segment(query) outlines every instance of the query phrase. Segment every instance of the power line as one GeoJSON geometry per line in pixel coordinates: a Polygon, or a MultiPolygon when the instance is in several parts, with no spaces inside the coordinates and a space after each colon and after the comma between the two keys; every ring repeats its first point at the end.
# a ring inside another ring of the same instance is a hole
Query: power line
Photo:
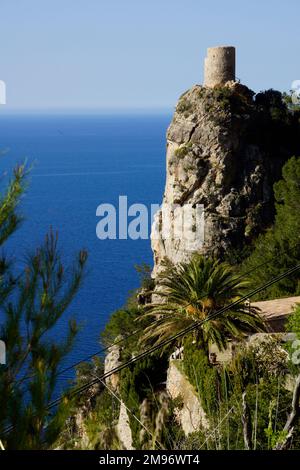
{"type": "MultiPolygon", "coordinates": [[[[105,373],[100,376],[101,380],[105,380],[110,376],[122,370],[132,364],[140,360],[167,345],[171,343],[175,340],[191,332],[212,319],[231,309],[235,306],[241,303],[284,278],[292,274],[300,269],[300,263],[281,274],[273,278],[266,283],[243,296],[239,299],[224,307],[208,316],[203,320],[194,323],[167,339],[147,349],[143,352],[133,357],[129,360],[105,373]]],[[[81,386],[70,394],[71,397],[81,393],[97,383],[100,379],[95,379],[81,386]]],[[[58,398],[48,405],[48,410],[58,405],[63,398],[58,398]]]]}
{"type": "MultiPolygon", "coordinates": [[[[66,368],[61,371],[59,371],[57,375],[61,375],[61,374],[74,368],[80,364],[85,361],[93,358],[108,350],[113,346],[121,343],[126,341],[144,330],[143,328],[140,328],[129,334],[119,340],[114,342],[110,345],[102,349],[95,353],[90,355],[74,364],[66,368]]],[[[270,258],[261,263],[255,266],[246,272],[236,277],[236,280],[240,280],[264,266],[274,259],[274,257],[270,258]]],[[[298,244],[295,244],[288,250],[282,252],[283,255],[290,253],[292,250],[298,246],[298,244]]],[[[201,295],[200,299],[204,298],[210,293],[206,292],[205,294],[201,295]]],[[[278,257],[278,253],[277,255],[276,257],[278,257]]]]}
{"type": "MultiPolygon", "coordinates": [[[[266,283],[250,292],[246,295],[206,317],[206,319],[196,322],[167,339],[141,353],[106,373],[102,374],[99,378],[93,380],[83,385],[72,391],[68,396],[71,397],[78,395],[91,387],[100,381],[104,380],[115,373],[119,372],[125,368],[151,354],[161,348],[171,343],[175,340],[191,332],[213,318],[222,314],[229,310],[233,307],[241,303],[284,278],[292,274],[300,269],[300,263],[280,275],[276,276],[266,283]]],[[[47,406],[47,411],[57,406],[62,401],[62,397],[59,397],[47,406]]],[[[13,430],[14,426],[10,426],[3,432],[4,435],[13,430]]]]}
{"type": "MultiPolygon", "coordinates": [[[[55,376],[57,377],[73,369],[84,362],[94,358],[107,351],[113,346],[123,343],[126,343],[128,339],[140,333],[145,329],[140,328],[122,338],[118,341],[114,341],[112,344],[100,349],[94,353],[89,355],[73,364],[59,371],[55,376]]],[[[274,257],[271,257],[260,264],[255,266],[246,272],[236,277],[236,281],[242,279],[247,276],[253,272],[266,265],[271,261],[274,260],[274,257]]],[[[288,250],[283,251],[281,254],[285,255],[289,253],[299,245],[295,244],[288,250]]],[[[34,377],[35,374],[31,374],[31,375],[21,379],[16,383],[19,383],[34,377]]],[[[205,298],[208,294],[208,292],[204,293],[199,299],[205,298]]],[[[279,252],[276,257],[281,253],[279,252]]]]}
{"type": "MultiPolygon", "coordinates": [[[[131,337],[135,336],[137,333],[142,331],[142,329],[138,329],[122,338],[119,340],[114,342],[110,345],[103,348],[94,353],[89,355],[73,364],[57,372],[56,376],[54,377],[58,377],[73,369],[84,362],[85,362],[95,357],[108,350],[113,346],[128,340],[131,337]]],[[[18,384],[22,382],[30,379],[34,377],[36,375],[35,373],[18,380],[17,383],[18,384]]]]}
{"type": "Polygon", "coordinates": [[[219,430],[220,429],[222,424],[225,420],[230,414],[234,409],[234,406],[232,406],[227,413],[219,423],[212,431],[207,437],[203,444],[200,446],[199,450],[201,450],[209,440],[213,435],[214,437],[215,432],[219,430]]]}
{"type": "MultiPolygon", "coordinates": [[[[239,299],[224,307],[208,316],[203,320],[194,323],[167,339],[149,348],[122,364],[112,369],[108,372],[103,374],[98,378],[86,383],[74,390],[69,394],[69,398],[82,393],[100,381],[104,380],[134,363],[148,356],[179,338],[193,331],[205,323],[238,305],[265,289],[294,273],[300,269],[300,263],[279,275],[274,277],[266,283],[243,296],[239,299]]],[[[47,411],[57,406],[64,398],[60,397],[47,405],[47,411]]],[[[11,426],[4,431],[4,435],[12,430],[14,426],[11,426]]]]}
{"type": "MultiPolygon", "coordinates": [[[[123,403],[127,412],[129,412],[133,417],[141,426],[153,440],[163,451],[163,448],[160,442],[156,439],[154,435],[140,420],[133,412],[132,410],[131,410],[123,403]]],[[[96,376],[98,380],[108,391],[121,405],[122,401],[116,394],[101,378],[96,376]]]]}

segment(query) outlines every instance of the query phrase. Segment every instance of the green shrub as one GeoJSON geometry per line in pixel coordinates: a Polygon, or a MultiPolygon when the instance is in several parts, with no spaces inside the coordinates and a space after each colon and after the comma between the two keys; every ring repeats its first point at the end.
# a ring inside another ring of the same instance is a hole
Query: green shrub
{"type": "Polygon", "coordinates": [[[184,97],[180,99],[178,104],[176,108],[176,110],[178,113],[182,113],[186,118],[192,112],[193,108],[193,106],[191,102],[185,97],[184,97]]]}
{"type": "Polygon", "coordinates": [[[191,150],[192,144],[191,142],[187,143],[187,144],[180,147],[175,150],[174,155],[177,159],[183,159],[188,153],[191,150]]]}
{"type": "Polygon", "coordinates": [[[206,351],[198,348],[196,342],[193,342],[193,336],[185,337],[184,344],[184,354],[183,365],[184,371],[190,382],[194,387],[200,399],[205,412],[210,414],[218,409],[218,403],[220,398],[219,394],[220,390],[220,378],[217,369],[210,364],[207,355],[206,351]]]}
{"type": "MultiPolygon", "coordinates": [[[[300,224],[300,158],[292,157],[284,166],[282,171],[283,179],[274,185],[274,189],[276,204],[276,213],[274,226],[258,237],[255,243],[253,252],[244,262],[242,268],[242,272],[252,271],[250,276],[252,286],[256,287],[266,282],[273,277],[278,275],[300,262],[300,246],[299,242],[300,224]],[[266,263],[262,265],[262,260],[266,260],[266,263]]],[[[300,277],[299,272],[284,279],[270,287],[265,293],[260,293],[260,299],[281,297],[300,293],[300,287],[299,283],[300,277]]]]}
{"type": "Polygon", "coordinates": [[[132,412],[129,417],[133,440],[133,446],[136,448],[140,448],[140,434],[141,426],[133,415],[140,419],[140,406],[144,399],[147,398],[153,400],[155,391],[158,385],[166,380],[166,373],[168,366],[168,354],[161,356],[160,350],[158,353],[155,353],[141,360],[122,370],[120,374],[120,394],[125,404],[132,412]]]}

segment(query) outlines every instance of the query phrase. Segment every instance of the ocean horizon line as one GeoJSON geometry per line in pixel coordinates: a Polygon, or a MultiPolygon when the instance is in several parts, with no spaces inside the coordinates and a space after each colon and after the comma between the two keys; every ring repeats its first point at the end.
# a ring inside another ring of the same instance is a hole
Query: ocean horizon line
{"type": "Polygon", "coordinates": [[[101,116],[140,115],[166,115],[174,113],[174,107],[165,107],[159,108],[154,107],[152,108],[142,107],[140,108],[10,108],[12,109],[2,108],[0,111],[0,117],[9,116],[32,115],[41,115],[45,116],[56,115],[76,116],[80,115],[93,116],[101,116]]]}

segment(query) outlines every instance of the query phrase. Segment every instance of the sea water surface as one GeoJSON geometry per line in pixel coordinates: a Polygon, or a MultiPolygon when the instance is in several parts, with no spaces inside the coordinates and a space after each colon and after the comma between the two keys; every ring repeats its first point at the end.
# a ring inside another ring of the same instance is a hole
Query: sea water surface
{"type": "Polygon", "coordinates": [[[5,246],[5,252],[14,257],[17,267],[21,267],[28,253],[32,252],[43,240],[50,227],[58,231],[60,248],[67,265],[79,249],[84,248],[89,252],[88,270],[82,289],[56,329],[55,334],[57,339],[65,337],[69,317],[75,317],[82,327],[76,341],[75,347],[66,360],[65,365],[70,365],[99,350],[99,335],[112,312],[124,304],[130,290],[138,287],[138,277],[133,265],[143,263],[152,264],[152,254],[149,240],[99,240],[96,235],[96,225],[99,220],[96,216],[96,207],[102,203],[112,203],[118,208],[119,195],[127,195],[129,204],[142,203],[148,206],[161,203],[165,178],[165,134],[171,115],[33,115],[27,115],[0,115],[0,148],[1,154],[0,169],[3,183],[3,173],[10,172],[16,163],[26,160],[32,168],[29,178],[29,185],[20,207],[25,219],[22,225],[5,246]]]}

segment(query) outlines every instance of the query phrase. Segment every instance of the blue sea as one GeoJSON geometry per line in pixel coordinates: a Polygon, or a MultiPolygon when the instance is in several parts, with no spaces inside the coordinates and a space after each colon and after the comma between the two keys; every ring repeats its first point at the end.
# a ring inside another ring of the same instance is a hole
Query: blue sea
{"type": "Polygon", "coordinates": [[[97,206],[102,203],[111,203],[117,207],[119,195],[128,196],[128,204],[141,203],[148,205],[161,203],[165,179],[165,133],[170,120],[170,115],[39,115],[0,115],[0,171],[9,173],[17,162],[27,161],[32,167],[29,178],[29,185],[20,207],[25,219],[22,225],[6,245],[5,251],[16,259],[16,267],[21,267],[29,253],[42,241],[50,227],[58,231],[60,249],[67,265],[79,249],[84,248],[89,252],[88,269],[82,289],[56,329],[55,335],[57,339],[64,337],[69,317],[75,317],[82,326],[74,349],[64,365],[70,365],[99,350],[99,335],[112,312],[124,304],[129,292],[138,286],[138,276],[134,268],[136,264],[146,263],[152,265],[152,254],[149,240],[99,240],[96,235],[96,226],[99,219],[96,215],[97,206]]]}

